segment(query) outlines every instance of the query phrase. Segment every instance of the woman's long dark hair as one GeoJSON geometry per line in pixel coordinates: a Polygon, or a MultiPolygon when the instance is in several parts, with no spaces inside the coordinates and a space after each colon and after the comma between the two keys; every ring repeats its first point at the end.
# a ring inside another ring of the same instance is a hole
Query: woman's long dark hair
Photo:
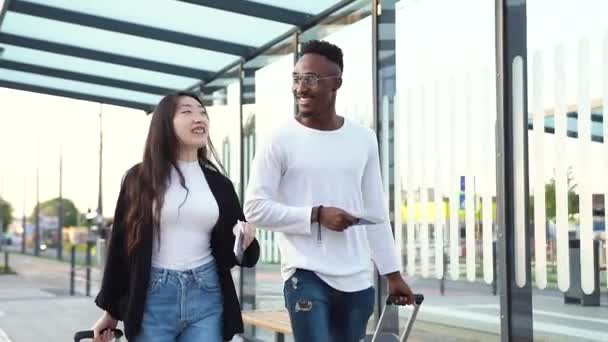
{"type": "MultiPolygon", "coordinates": [[[[125,225],[128,232],[127,237],[127,251],[130,255],[141,243],[144,231],[151,223],[160,239],[160,213],[164,203],[164,196],[167,188],[172,166],[177,170],[181,185],[187,190],[184,177],[177,164],[179,142],[174,129],[173,121],[180,97],[189,97],[194,99],[204,107],[203,103],[195,94],[186,92],[180,92],[168,95],[161,99],[154,111],[150,124],[145,146],[142,162],[127,186],[128,206],[125,225]]],[[[216,151],[209,139],[207,146],[200,148],[197,152],[199,163],[203,167],[208,167],[216,171],[221,172],[209,158],[210,154],[224,172],[223,168],[219,162],[216,151]]]]}

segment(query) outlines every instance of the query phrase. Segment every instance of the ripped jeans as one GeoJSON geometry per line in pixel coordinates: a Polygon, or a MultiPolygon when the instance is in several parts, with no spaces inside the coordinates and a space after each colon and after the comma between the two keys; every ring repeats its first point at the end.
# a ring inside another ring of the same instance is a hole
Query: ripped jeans
{"type": "Polygon", "coordinates": [[[374,301],[374,287],[356,292],[342,292],[331,287],[318,277],[314,272],[299,269],[284,283],[284,290],[285,304],[289,314],[294,337],[296,342],[358,342],[364,338],[368,321],[373,311],[374,301]]]}

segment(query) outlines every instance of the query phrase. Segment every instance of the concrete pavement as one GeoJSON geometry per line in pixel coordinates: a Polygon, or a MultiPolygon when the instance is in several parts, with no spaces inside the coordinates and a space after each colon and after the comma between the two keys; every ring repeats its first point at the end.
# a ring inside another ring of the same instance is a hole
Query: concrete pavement
{"type": "MultiPolygon", "coordinates": [[[[410,284],[415,291],[424,294],[426,299],[419,312],[412,337],[418,333],[422,341],[498,341],[500,330],[500,314],[499,297],[493,295],[490,285],[477,282],[459,281],[446,281],[445,296],[440,295],[438,280],[424,279],[409,279],[410,284]]],[[[563,304],[563,294],[556,290],[533,290],[533,305],[535,341],[605,341],[608,334],[608,293],[603,289],[600,307],[583,307],[579,305],[563,304]]],[[[282,290],[283,286],[278,269],[278,265],[258,265],[256,275],[256,307],[262,309],[283,309],[282,290]]],[[[405,323],[410,309],[405,308],[400,311],[401,321],[405,323]]]]}
{"type": "MultiPolygon", "coordinates": [[[[11,267],[17,271],[19,275],[0,275],[0,332],[0,342],[61,341],[72,341],[75,331],[89,328],[102,312],[94,305],[93,298],[83,296],[85,288],[83,279],[77,279],[76,284],[77,296],[69,296],[69,264],[27,256],[13,254],[10,261],[11,267]]],[[[93,279],[99,279],[99,272],[93,272],[93,279]]],[[[95,293],[97,286],[93,286],[91,293],[95,293]]]]}
{"type": "MultiPolygon", "coordinates": [[[[13,254],[10,261],[12,267],[17,270],[18,275],[0,275],[0,332],[0,342],[10,341],[15,342],[46,341],[71,341],[75,330],[89,328],[101,313],[93,303],[93,297],[84,297],[84,269],[79,267],[76,285],[77,296],[69,296],[69,264],[52,260],[13,254]]],[[[500,328],[499,297],[493,295],[490,287],[486,284],[463,282],[447,282],[445,296],[440,295],[437,281],[413,279],[409,282],[415,290],[425,294],[426,299],[421,309],[412,334],[412,341],[497,341],[500,328]]],[[[608,334],[608,296],[604,292],[601,307],[583,307],[579,305],[564,305],[560,292],[552,290],[535,290],[533,298],[535,341],[602,341],[608,334]]],[[[282,282],[277,265],[262,265],[257,266],[256,280],[256,307],[262,309],[283,309],[282,282]]],[[[91,293],[96,294],[101,272],[93,268],[91,293]]],[[[271,341],[271,334],[259,331],[258,338],[271,341]]],[[[404,322],[409,312],[406,308],[401,311],[404,322]]]]}

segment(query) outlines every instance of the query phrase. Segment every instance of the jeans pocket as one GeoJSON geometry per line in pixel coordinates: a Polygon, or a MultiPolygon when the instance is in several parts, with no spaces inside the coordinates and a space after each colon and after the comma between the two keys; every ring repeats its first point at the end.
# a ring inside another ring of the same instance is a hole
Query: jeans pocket
{"type": "Polygon", "coordinates": [[[212,292],[216,292],[220,291],[220,287],[219,276],[217,270],[213,269],[203,273],[196,274],[196,282],[199,287],[207,291],[212,292]]]}
{"type": "Polygon", "coordinates": [[[162,283],[163,279],[163,274],[159,272],[156,272],[152,271],[151,274],[148,287],[148,294],[151,294],[156,292],[160,287],[162,283]]]}
{"type": "Polygon", "coordinates": [[[162,278],[158,277],[158,278],[151,279],[148,288],[148,294],[152,294],[156,292],[159,289],[162,282],[162,278]]]}

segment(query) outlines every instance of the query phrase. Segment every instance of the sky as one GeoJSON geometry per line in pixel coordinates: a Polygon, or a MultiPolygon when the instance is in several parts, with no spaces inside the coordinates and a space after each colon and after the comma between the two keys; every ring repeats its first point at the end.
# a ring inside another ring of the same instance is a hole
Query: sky
{"type": "Polygon", "coordinates": [[[74,201],[80,211],[84,212],[89,208],[94,211],[97,207],[98,187],[99,133],[99,113],[102,112],[104,174],[103,172],[104,214],[109,217],[114,208],[122,174],[132,165],[140,160],[150,117],[141,111],[58,97],[0,88],[0,100],[2,107],[0,114],[0,154],[2,158],[0,173],[0,195],[11,203],[15,211],[15,216],[20,217],[24,210],[29,215],[35,206],[36,194],[36,165],[39,165],[39,197],[41,202],[59,196],[59,165],[60,147],[63,146],[63,196],[74,201]]]}

